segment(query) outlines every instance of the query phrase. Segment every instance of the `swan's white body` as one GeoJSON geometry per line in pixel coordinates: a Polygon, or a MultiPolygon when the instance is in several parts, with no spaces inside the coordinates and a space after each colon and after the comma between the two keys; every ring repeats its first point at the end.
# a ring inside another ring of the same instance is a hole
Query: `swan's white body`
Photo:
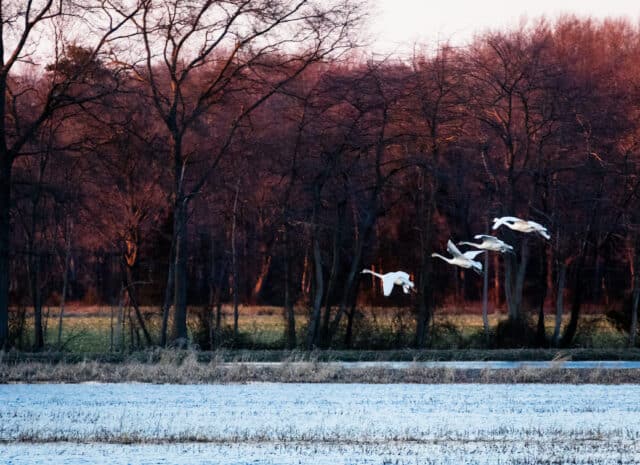
{"type": "Polygon", "coordinates": [[[470,242],[463,241],[458,243],[460,245],[468,245],[479,249],[499,252],[502,253],[509,252],[513,253],[514,250],[512,246],[506,243],[498,238],[494,236],[484,235],[477,235],[473,238],[482,241],[478,244],[470,242]]]}
{"type": "Polygon", "coordinates": [[[371,274],[381,279],[383,284],[383,292],[384,296],[389,296],[393,289],[394,285],[398,285],[402,286],[404,293],[407,294],[414,288],[414,283],[410,279],[409,274],[403,271],[398,271],[381,274],[375,272],[371,270],[365,269],[360,273],[371,274]]]}
{"type": "Polygon", "coordinates": [[[493,230],[497,230],[501,225],[505,225],[511,229],[525,233],[529,233],[534,232],[539,234],[546,239],[550,239],[550,235],[548,233],[547,228],[536,222],[529,220],[525,220],[515,217],[505,216],[505,217],[493,219],[493,230]]]}
{"type": "Polygon", "coordinates": [[[469,251],[462,253],[450,239],[447,244],[447,251],[452,255],[452,259],[433,252],[432,257],[437,257],[453,265],[459,266],[463,268],[472,269],[477,273],[482,274],[482,264],[473,259],[478,255],[484,252],[484,250],[469,251]]]}

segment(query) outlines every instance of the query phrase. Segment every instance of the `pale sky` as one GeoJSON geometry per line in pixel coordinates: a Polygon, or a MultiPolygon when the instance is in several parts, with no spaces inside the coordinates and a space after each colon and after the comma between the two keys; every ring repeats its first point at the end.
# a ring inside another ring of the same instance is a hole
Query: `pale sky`
{"type": "Polygon", "coordinates": [[[370,31],[375,41],[369,49],[375,53],[385,53],[406,54],[411,52],[414,43],[421,42],[432,45],[438,42],[450,41],[452,45],[463,45],[471,40],[474,34],[488,29],[516,27],[523,18],[536,19],[543,15],[551,19],[567,13],[582,17],[591,16],[595,18],[616,17],[626,17],[633,23],[638,23],[640,16],[640,0],[530,0],[526,1],[508,0],[373,0],[375,6],[372,16],[370,31]]]}

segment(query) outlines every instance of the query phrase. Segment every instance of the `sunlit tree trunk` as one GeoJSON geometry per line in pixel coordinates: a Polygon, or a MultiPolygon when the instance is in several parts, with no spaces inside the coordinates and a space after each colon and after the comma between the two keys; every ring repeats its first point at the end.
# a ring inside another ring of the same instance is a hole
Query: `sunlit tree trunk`
{"type": "Polygon", "coordinates": [[[259,273],[251,292],[250,303],[254,304],[258,303],[258,300],[263,287],[270,270],[272,261],[272,257],[271,254],[267,254],[263,257],[259,273]]]}

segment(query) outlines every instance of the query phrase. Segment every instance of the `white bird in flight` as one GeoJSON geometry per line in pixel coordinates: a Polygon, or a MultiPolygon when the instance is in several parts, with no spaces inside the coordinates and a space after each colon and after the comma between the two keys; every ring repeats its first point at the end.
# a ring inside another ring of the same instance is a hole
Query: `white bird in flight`
{"type": "Polygon", "coordinates": [[[452,258],[448,258],[436,253],[432,253],[432,257],[437,257],[451,264],[465,268],[470,268],[477,273],[482,274],[482,264],[473,259],[478,255],[484,252],[484,250],[479,250],[469,251],[462,253],[450,239],[447,244],[447,250],[452,256],[452,258]]]}
{"type": "Polygon", "coordinates": [[[514,253],[513,247],[498,238],[494,236],[486,235],[479,235],[474,235],[474,239],[481,240],[480,244],[465,241],[459,242],[458,245],[468,245],[474,247],[478,249],[494,251],[498,252],[503,253],[507,252],[514,253]]]}
{"type": "Polygon", "coordinates": [[[550,239],[550,235],[548,233],[547,228],[536,222],[529,220],[525,220],[515,217],[505,216],[505,217],[493,219],[493,230],[497,230],[502,224],[510,228],[510,229],[526,233],[536,232],[546,239],[550,239]]]}
{"type": "Polygon", "coordinates": [[[414,288],[414,283],[410,279],[409,274],[403,271],[388,272],[384,274],[380,274],[368,269],[365,269],[360,272],[366,274],[371,274],[381,279],[383,283],[383,292],[384,296],[389,296],[393,289],[394,285],[398,285],[402,286],[404,293],[409,294],[414,288]]]}

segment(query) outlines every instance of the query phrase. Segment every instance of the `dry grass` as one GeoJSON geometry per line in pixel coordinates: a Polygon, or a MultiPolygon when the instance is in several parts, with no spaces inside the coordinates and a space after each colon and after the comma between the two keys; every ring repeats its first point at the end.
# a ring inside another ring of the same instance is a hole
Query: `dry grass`
{"type": "Polygon", "coordinates": [[[193,384],[262,382],[305,383],[541,383],[569,383],[573,384],[592,383],[603,384],[640,383],[640,369],[569,369],[558,366],[550,368],[484,369],[463,369],[423,367],[417,364],[404,368],[395,368],[382,365],[378,367],[350,367],[346,364],[320,361],[294,355],[281,363],[263,364],[248,361],[224,362],[222,355],[205,362],[199,361],[197,352],[159,351],[147,361],[131,360],[120,363],[112,363],[96,361],[84,361],[77,363],[52,363],[38,362],[0,363],[0,383],[34,383],[127,382],[193,384]]]}
{"type": "Polygon", "coordinates": [[[219,349],[215,351],[184,351],[162,350],[156,348],[133,352],[93,352],[83,353],[46,351],[42,352],[0,351],[0,363],[13,364],[29,362],[56,363],[75,363],[93,361],[115,364],[135,361],[145,363],[159,362],[170,355],[178,360],[183,359],[187,354],[194,353],[199,363],[208,363],[212,361],[227,362],[375,362],[395,361],[412,362],[435,361],[569,361],[587,361],[609,360],[640,361],[640,349],[596,349],[582,348],[557,350],[559,349],[464,349],[424,350],[410,349],[388,350],[317,350],[313,351],[293,350],[259,350],[237,349],[219,349]]]}

